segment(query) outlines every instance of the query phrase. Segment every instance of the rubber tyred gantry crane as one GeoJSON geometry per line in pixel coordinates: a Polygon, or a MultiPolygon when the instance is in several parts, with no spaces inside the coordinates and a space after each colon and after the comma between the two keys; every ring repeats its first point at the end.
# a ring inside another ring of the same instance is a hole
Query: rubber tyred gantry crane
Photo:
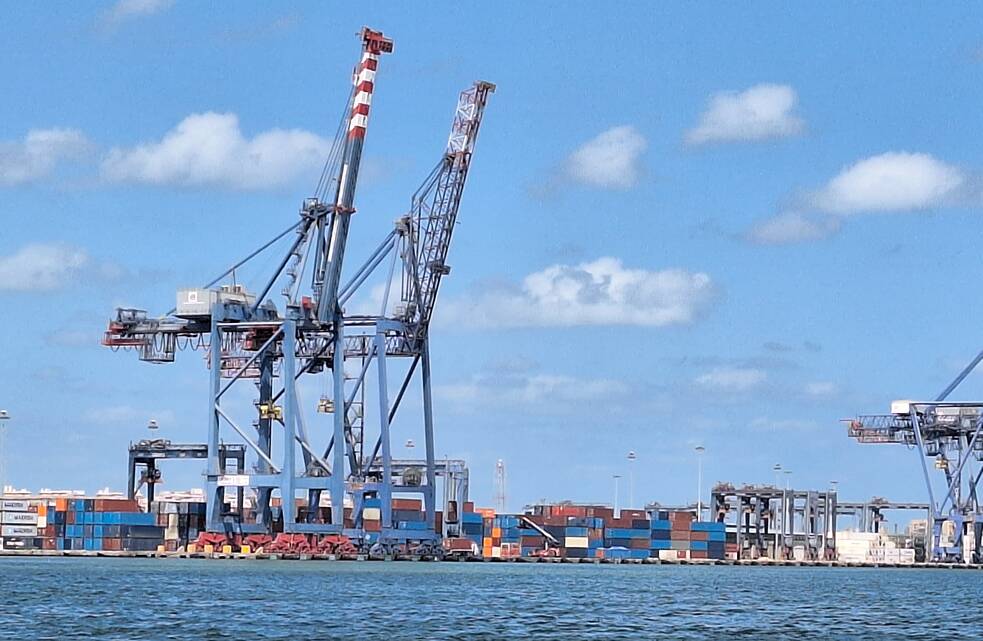
{"type": "Polygon", "coordinates": [[[439,535],[434,532],[436,475],[428,329],[442,278],[450,272],[446,259],[487,98],[496,86],[479,81],[460,95],[447,145],[439,162],[412,198],[410,210],[345,282],[342,273],[362,151],[380,56],[391,52],[394,44],[377,31],[362,29],[363,47],[347,109],[314,197],[304,200],[298,221],[204,287],[178,291],[176,307],[158,319],[139,309],[118,309],[103,342],[113,348],[137,349],[143,361],[172,362],[180,349],[206,348],[210,379],[207,420],[208,467],[206,471],[207,521],[210,532],[271,533],[274,492],[283,499],[283,532],[290,534],[345,534],[357,541],[392,546],[407,542],[438,543],[439,535]],[[393,469],[390,430],[416,371],[420,370],[425,461],[423,470],[393,469]],[[294,233],[273,274],[255,296],[239,284],[218,285],[244,265],[294,233]],[[409,529],[393,519],[390,501],[395,493],[423,495],[428,530],[409,529]],[[219,469],[219,451],[226,438],[233,435],[255,455],[255,466],[244,474],[222,475],[219,469]],[[255,489],[256,523],[235,522],[225,503],[225,492],[245,486],[255,489]],[[350,314],[345,311],[373,275],[384,278],[378,314],[350,314]],[[379,499],[382,529],[377,535],[365,533],[361,511],[368,499],[379,499]],[[312,507],[301,520],[290,506],[297,492],[305,492],[312,507]],[[331,518],[321,518],[317,506],[324,491],[331,495],[331,518]],[[233,394],[248,380],[254,381],[256,392],[233,394]],[[280,306],[267,296],[278,286],[282,299],[280,306]],[[347,521],[344,509],[346,497],[354,507],[347,521]],[[307,399],[312,386],[313,380],[321,396],[307,399]],[[373,386],[375,403],[364,400],[373,386]],[[244,420],[252,420],[253,430],[243,427],[244,420]]]}

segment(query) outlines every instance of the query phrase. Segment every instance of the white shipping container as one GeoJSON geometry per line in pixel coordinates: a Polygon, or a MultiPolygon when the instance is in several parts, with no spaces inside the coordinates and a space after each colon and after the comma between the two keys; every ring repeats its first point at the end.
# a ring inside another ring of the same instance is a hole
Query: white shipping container
{"type": "Polygon", "coordinates": [[[37,525],[38,515],[32,512],[3,512],[0,516],[0,524],[7,525],[37,525]]]}
{"type": "Polygon", "coordinates": [[[7,536],[14,537],[33,537],[37,536],[37,528],[29,526],[8,525],[0,526],[0,535],[7,537],[7,536]]]}
{"type": "Polygon", "coordinates": [[[364,507],[363,510],[363,520],[372,520],[376,521],[381,520],[381,508],[371,507],[364,507]]]}
{"type": "Polygon", "coordinates": [[[565,537],[564,543],[564,547],[569,548],[588,548],[588,537],[565,537]]]}
{"type": "Polygon", "coordinates": [[[8,511],[15,512],[13,511],[25,512],[29,510],[30,506],[30,502],[27,500],[17,500],[3,499],[0,503],[0,511],[8,511]]]}

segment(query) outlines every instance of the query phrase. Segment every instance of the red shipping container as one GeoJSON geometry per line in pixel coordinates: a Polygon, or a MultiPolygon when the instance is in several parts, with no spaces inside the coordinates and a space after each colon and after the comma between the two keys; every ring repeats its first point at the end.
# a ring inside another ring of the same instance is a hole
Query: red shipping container
{"type": "Polygon", "coordinates": [[[444,547],[449,550],[466,551],[472,550],[473,542],[468,538],[449,538],[444,540],[444,547]]]}
{"type": "Polygon", "coordinates": [[[139,511],[139,506],[136,500],[122,499],[95,499],[94,504],[94,511],[101,512],[135,512],[139,511]]]}
{"type": "Polygon", "coordinates": [[[365,531],[370,532],[381,532],[381,520],[363,520],[363,527],[365,531]]]}
{"type": "Polygon", "coordinates": [[[606,519],[610,519],[614,518],[614,510],[611,508],[599,506],[588,509],[587,516],[596,517],[606,519]]]}
{"type": "Polygon", "coordinates": [[[690,540],[695,541],[708,541],[708,532],[702,531],[690,531],[690,540]]]}
{"type": "Polygon", "coordinates": [[[121,551],[121,540],[117,538],[103,538],[102,541],[102,549],[106,551],[121,551]]]}
{"type": "Polygon", "coordinates": [[[464,509],[463,511],[467,513],[473,513],[474,511],[474,502],[470,501],[468,501],[464,503],[464,509]]]}
{"type": "Polygon", "coordinates": [[[690,559],[708,559],[708,552],[701,550],[694,550],[690,552],[690,559]]]}
{"type": "Polygon", "coordinates": [[[418,511],[422,510],[422,501],[419,499],[394,498],[392,501],[392,508],[395,510],[414,510],[418,511]]]}
{"type": "Polygon", "coordinates": [[[564,516],[585,517],[587,508],[582,506],[573,506],[566,505],[562,506],[556,506],[553,511],[553,515],[558,516],[564,516]]]}
{"type": "Polygon", "coordinates": [[[56,536],[56,529],[54,525],[47,525],[43,531],[43,536],[54,539],[56,536]]]}
{"type": "Polygon", "coordinates": [[[567,526],[567,516],[550,516],[545,518],[543,524],[551,526],[567,526]]]}
{"type": "Polygon", "coordinates": [[[638,550],[647,550],[650,548],[651,544],[650,540],[647,538],[642,539],[638,538],[629,539],[629,549],[638,550]]]}
{"type": "Polygon", "coordinates": [[[670,531],[670,540],[681,541],[690,541],[692,533],[688,530],[678,530],[674,529],[670,531]]]}
{"type": "Polygon", "coordinates": [[[65,524],[75,524],[75,519],[76,511],[68,511],[65,515],[65,524]]]}
{"type": "Polygon", "coordinates": [[[544,546],[545,542],[545,537],[541,536],[520,536],[520,547],[540,547],[544,546]]]}
{"type": "Polygon", "coordinates": [[[648,517],[647,513],[643,510],[631,509],[622,509],[620,513],[620,518],[629,520],[636,519],[647,519],[648,517]]]}
{"type": "Polygon", "coordinates": [[[42,539],[42,549],[47,550],[56,550],[56,538],[49,538],[45,537],[47,538],[42,539]]]}

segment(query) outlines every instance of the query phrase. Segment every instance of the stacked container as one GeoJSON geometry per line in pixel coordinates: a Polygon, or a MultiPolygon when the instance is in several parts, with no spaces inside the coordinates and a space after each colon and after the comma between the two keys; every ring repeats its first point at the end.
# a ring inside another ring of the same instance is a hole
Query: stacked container
{"type": "Polygon", "coordinates": [[[603,558],[647,559],[650,555],[651,537],[651,524],[645,512],[640,510],[623,510],[619,518],[608,519],[604,532],[604,538],[605,548],[599,556],[603,558]]]}
{"type": "Polygon", "coordinates": [[[652,513],[654,517],[651,523],[651,545],[652,555],[666,560],[689,559],[725,559],[725,524],[717,522],[696,522],[694,513],[685,511],[671,511],[659,510],[652,513]]]}
{"type": "Polygon", "coordinates": [[[55,503],[53,514],[56,534],[54,549],[63,550],[108,551],[156,551],[164,542],[165,527],[157,526],[156,514],[140,512],[136,501],[121,499],[57,499],[55,503]]]}
{"type": "Polygon", "coordinates": [[[47,503],[35,500],[3,499],[0,503],[0,533],[3,549],[41,549],[45,548],[44,539],[44,531],[47,526],[47,503]]]}
{"type": "Polygon", "coordinates": [[[205,530],[206,512],[206,503],[196,501],[155,501],[151,506],[151,512],[154,516],[156,525],[163,528],[165,551],[173,552],[197,540],[199,533],[205,530]]]}

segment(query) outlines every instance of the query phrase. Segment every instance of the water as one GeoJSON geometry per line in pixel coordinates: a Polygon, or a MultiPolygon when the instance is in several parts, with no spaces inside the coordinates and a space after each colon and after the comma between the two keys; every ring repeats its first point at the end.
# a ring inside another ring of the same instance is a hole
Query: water
{"type": "Polygon", "coordinates": [[[558,639],[937,639],[978,634],[982,623],[983,573],[975,571],[874,569],[587,565],[172,560],[53,558],[0,558],[0,639],[182,639],[211,640],[292,639],[299,640],[558,639]]]}

